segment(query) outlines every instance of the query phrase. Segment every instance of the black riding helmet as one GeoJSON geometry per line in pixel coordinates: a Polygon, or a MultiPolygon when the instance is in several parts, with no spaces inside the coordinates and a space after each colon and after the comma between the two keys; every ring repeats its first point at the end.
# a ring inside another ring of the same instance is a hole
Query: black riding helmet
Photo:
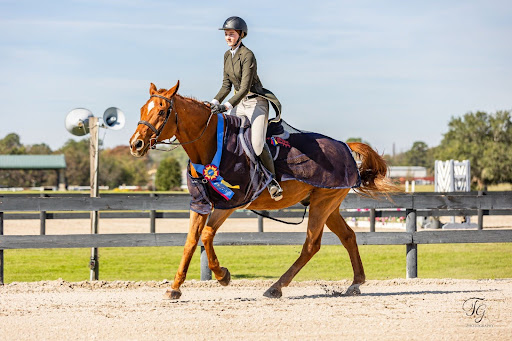
{"type": "Polygon", "coordinates": [[[222,28],[219,28],[219,30],[232,30],[241,31],[241,39],[245,38],[248,34],[248,30],[246,22],[241,18],[236,16],[232,16],[225,20],[225,21],[222,28]]]}

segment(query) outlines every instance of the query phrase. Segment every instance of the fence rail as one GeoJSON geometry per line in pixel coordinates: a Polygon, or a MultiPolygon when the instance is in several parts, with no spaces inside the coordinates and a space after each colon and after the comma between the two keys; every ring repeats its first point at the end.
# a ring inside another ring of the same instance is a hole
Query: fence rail
{"type": "MultiPolygon", "coordinates": [[[[165,246],[184,246],[187,233],[131,233],[129,234],[95,234],[57,235],[8,235],[0,237],[0,245],[5,249],[69,248],[108,247],[142,247],[165,246]]],[[[424,244],[461,243],[489,243],[512,242],[512,230],[487,230],[485,231],[423,231],[411,233],[403,232],[357,232],[356,237],[358,245],[391,245],[424,244]]],[[[220,246],[269,245],[302,245],[306,237],[306,232],[239,232],[217,233],[213,244],[220,246]]],[[[322,239],[322,245],[342,245],[336,235],[331,232],[324,232],[322,239]]]]}
{"type": "MultiPolygon", "coordinates": [[[[82,195],[68,196],[29,197],[17,195],[0,195],[0,212],[15,211],[90,211],[135,210],[139,211],[160,210],[188,210],[190,198],[188,194],[178,194],[156,195],[130,195],[104,194],[97,198],[82,195]]],[[[383,209],[402,208],[420,210],[475,210],[479,209],[492,210],[512,210],[512,192],[490,192],[480,195],[473,192],[462,192],[460,193],[428,193],[411,195],[407,194],[392,195],[389,200],[375,200],[350,193],[341,205],[340,209],[354,209],[365,208],[383,209]]]]}
{"type": "MultiPolygon", "coordinates": [[[[98,199],[84,196],[62,197],[28,197],[16,195],[8,195],[0,196],[0,284],[4,282],[3,271],[4,267],[3,250],[41,248],[132,247],[159,246],[184,246],[186,233],[97,234],[65,235],[32,235],[28,236],[14,235],[3,236],[4,212],[10,212],[9,218],[15,218],[16,212],[79,211],[111,211],[133,210],[137,211],[180,210],[184,212],[170,212],[188,215],[189,195],[141,195],[130,196],[122,195],[105,195],[98,199]]],[[[374,211],[378,209],[406,209],[398,213],[406,217],[406,232],[356,232],[357,242],[361,245],[406,245],[406,271],[408,279],[417,277],[417,244],[458,243],[487,243],[512,242],[512,230],[458,231],[417,231],[416,220],[417,215],[466,215],[470,212],[508,215],[512,214],[512,192],[492,192],[484,195],[472,193],[458,193],[411,195],[404,194],[391,196],[389,200],[374,200],[350,194],[340,207],[344,209],[370,208],[370,215],[387,214],[386,211],[374,211]]],[[[303,245],[306,234],[301,232],[269,233],[253,232],[255,233],[219,233],[215,239],[215,245],[303,245]]],[[[322,240],[324,245],[339,245],[341,241],[332,233],[325,233],[322,240]]],[[[281,214],[298,215],[293,210],[281,214]]],[[[201,257],[201,263],[206,262],[206,257],[201,257]]],[[[201,278],[208,278],[207,274],[202,273],[201,278]]],[[[122,217],[128,217],[126,211],[122,217]]],[[[65,214],[80,214],[78,213],[61,213],[65,214]]],[[[202,263],[201,270],[206,267],[202,263]]]]}

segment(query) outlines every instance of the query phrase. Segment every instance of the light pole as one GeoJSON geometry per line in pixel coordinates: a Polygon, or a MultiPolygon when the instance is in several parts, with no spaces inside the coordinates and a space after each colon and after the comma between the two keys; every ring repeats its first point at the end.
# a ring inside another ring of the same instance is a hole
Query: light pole
{"type": "MultiPolygon", "coordinates": [[[[98,182],[99,166],[99,127],[115,130],[121,129],[125,123],[125,118],[123,113],[119,108],[111,107],[106,110],[103,116],[103,123],[87,109],[79,108],[72,110],[66,117],[66,129],[72,134],[78,136],[83,136],[90,132],[90,146],[89,150],[90,160],[90,197],[99,197],[99,186],[98,182]]],[[[90,269],[90,281],[99,280],[99,271],[98,248],[92,247],[89,265],[90,269]]],[[[99,218],[99,210],[90,211],[91,227],[91,234],[98,234],[99,218]]]]}

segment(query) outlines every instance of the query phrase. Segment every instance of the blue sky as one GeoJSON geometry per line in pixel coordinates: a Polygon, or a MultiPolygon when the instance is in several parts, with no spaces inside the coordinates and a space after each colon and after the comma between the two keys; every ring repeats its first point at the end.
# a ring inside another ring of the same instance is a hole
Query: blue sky
{"type": "Polygon", "coordinates": [[[222,32],[217,30],[228,16],[239,15],[249,24],[249,36],[243,41],[257,56],[259,75],[264,85],[275,93],[283,105],[283,118],[294,127],[322,133],[341,140],[360,136],[381,152],[390,153],[395,142],[397,152],[409,149],[414,141],[423,141],[432,147],[439,143],[451,117],[478,110],[491,111],[512,109],[512,1],[259,1],[253,4],[237,1],[137,1],[133,0],[81,1],[0,1],[0,138],[11,132],[19,133],[23,144],[46,143],[56,150],[72,137],[64,128],[64,118],[71,109],[84,106],[100,117],[106,108],[117,105],[127,116],[127,125],[122,131],[107,131],[104,145],[111,147],[127,143],[137,124],[141,107],[147,100],[150,81],[161,87],[168,88],[180,80],[180,93],[208,101],[216,94],[221,84],[223,53],[227,49],[222,32]]]}

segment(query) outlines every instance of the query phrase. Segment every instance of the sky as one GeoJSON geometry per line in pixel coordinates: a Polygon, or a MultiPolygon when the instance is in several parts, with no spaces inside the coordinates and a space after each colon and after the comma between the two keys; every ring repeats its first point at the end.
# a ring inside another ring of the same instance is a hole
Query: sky
{"type": "Polygon", "coordinates": [[[140,109],[149,97],[149,86],[152,81],[158,88],[168,88],[180,81],[179,94],[210,101],[221,87],[223,56],[228,47],[219,28],[227,17],[235,15],[244,18],[250,30],[243,43],[253,51],[257,59],[259,76],[264,86],[274,92],[283,105],[283,119],[296,128],[318,132],[340,140],[359,137],[368,142],[381,153],[403,152],[409,149],[415,141],[422,141],[431,147],[439,144],[451,118],[480,110],[489,112],[512,109],[512,1],[504,1],[260,1],[253,3],[234,1],[82,0],[49,1],[0,0],[0,139],[11,133],[18,133],[23,144],[47,143],[55,151],[70,139],[82,139],[69,134],[64,127],[65,116],[74,108],[87,108],[100,118],[107,107],[119,107],[126,114],[126,126],[121,130],[100,132],[106,148],[127,144],[139,121],[140,109]]]}

